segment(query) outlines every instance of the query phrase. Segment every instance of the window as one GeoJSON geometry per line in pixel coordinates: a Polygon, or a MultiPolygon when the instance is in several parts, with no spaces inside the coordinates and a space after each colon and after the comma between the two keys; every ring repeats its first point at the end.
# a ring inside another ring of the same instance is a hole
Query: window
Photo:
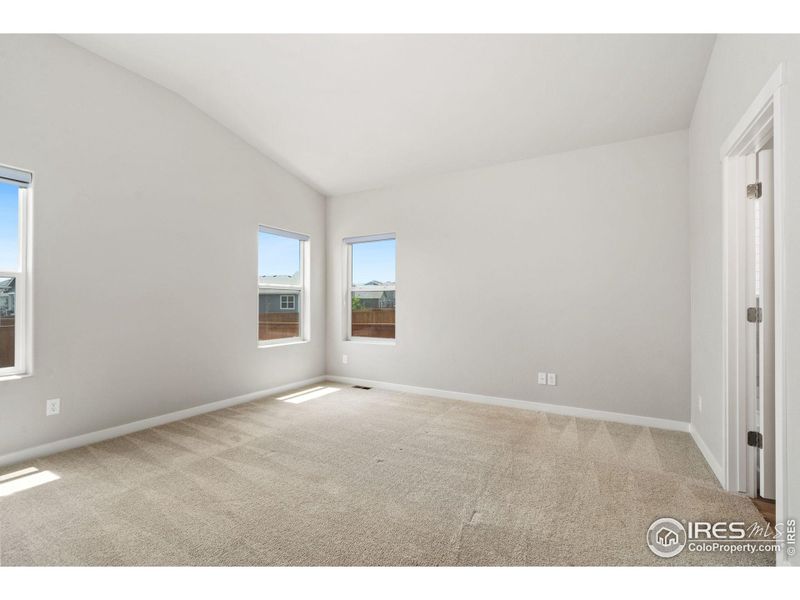
{"type": "Polygon", "coordinates": [[[307,287],[308,236],[261,226],[259,230],[258,265],[258,338],[260,346],[308,339],[308,312],[307,287]]]}
{"type": "Polygon", "coordinates": [[[30,351],[28,317],[29,255],[28,242],[28,220],[32,174],[0,165],[0,377],[24,374],[29,368],[28,356],[30,351]]]}
{"type": "Polygon", "coordinates": [[[296,296],[292,295],[281,295],[280,300],[281,306],[281,310],[295,310],[296,305],[295,300],[296,302],[296,296]]]}
{"type": "Polygon", "coordinates": [[[347,295],[345,299],[345,306],[347,339],[372,338],[391,340],[396,338],[395,321],[396,289],[396,240],[394,234],[345,239],[347,254],[347,295]]]}

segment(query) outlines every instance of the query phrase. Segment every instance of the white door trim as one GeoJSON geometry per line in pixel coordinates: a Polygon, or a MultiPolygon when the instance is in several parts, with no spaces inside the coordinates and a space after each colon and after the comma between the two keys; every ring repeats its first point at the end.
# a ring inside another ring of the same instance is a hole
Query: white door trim
{"type": "Polygon", "coordinates": [[[778,522],[785,521],[787,501],[785,483],[787,479],[786,446],[785,352],[783,331],[785,300],[785,240],[783,230],[785,208],[785,117],[786,67],[782,62],[722,145],[720,156],[723,166],[723,386],[725,399],[724,458],[725,487],[732,492],[746,491],[746,384],[742,353],[745,344],[744,267],[744,245],[746,165],[745,156],[758,150],[772,137],[774,147],[775,341],[775,400],[776,518],[778,522]]]}

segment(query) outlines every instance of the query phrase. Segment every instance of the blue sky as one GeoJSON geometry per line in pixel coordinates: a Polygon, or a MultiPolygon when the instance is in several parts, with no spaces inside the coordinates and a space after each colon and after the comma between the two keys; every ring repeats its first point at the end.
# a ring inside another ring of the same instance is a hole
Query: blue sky
{"type": "Polygon", "coordinates": [[[392,282],[396,281],[395,259],[396,255],[396,239],[378,241],[353,244],[352,257],[353,281],[354,285],[364,284],[373,280],[384,282],[392,282]]]}
{"type": "Polygon", "coordinates": [[[0,182],[0,270],[16,270],[18,254],[18,190],[16,186],[0,182]]]}
{"type": "MultiPolygon", "coordinates": [[[[353,282],[357,285],[371,281],[392,282],[396,281],[395,268],[396,242],[394,239],[353,244],[353,282]]],[[[259,231],[259,276],[293,275],[300,270],[300,244],[298,240],[259,231]]]]}
{"type": "Polygon", "coordinates": [[[300,244],[299,240],[259,231],[259,276],[287,275],[291,276],[300,271],[300,244]]]}

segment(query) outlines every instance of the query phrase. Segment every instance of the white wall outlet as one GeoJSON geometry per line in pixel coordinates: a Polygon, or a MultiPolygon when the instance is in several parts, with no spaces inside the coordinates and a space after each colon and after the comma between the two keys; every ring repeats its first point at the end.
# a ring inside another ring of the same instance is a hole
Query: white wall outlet
{"type": "Polygon", "coordinates": [[[703,399],[701,395],[698,395],[698,412],[702,413],[703,407],[703,399]]]}
{"type": "Polygon", "coordinates": [[[46,405],[46,416],[56,415],[60,413],[60,398],[53,399],[47,400],[46,405]]]}
{"type": "Polygon", "coordinates": [[[342,364],[348,364],[348,356],[347,354],[343,354],[342,357],[342,364]]]}
{"type": "Polygon", "coordinates": [[[553,386],[557,385],[557,381],[556,374],[554,373],[548,373],[547,376],[547,384],[551,386],[553,386]]]}
{"type": "Polygon", "coordinates": [[[546,385],[547,383],[547,374],[543,372],[539,372],[538,375],[538,381],[537,381],[539,385],[546,385]]]}

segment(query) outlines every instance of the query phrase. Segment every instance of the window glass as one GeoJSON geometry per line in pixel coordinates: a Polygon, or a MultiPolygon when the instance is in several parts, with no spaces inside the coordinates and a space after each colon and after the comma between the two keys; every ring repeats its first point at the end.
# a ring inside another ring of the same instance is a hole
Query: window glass
{"type": "Polygon", "coordinates": [[[379,285],[393,285],[395,281],[395,262],[396,242],[395,238],[377,241],[352,243],[352,278],[353,286],[379,285]]]}
{"type": "Polygon", "coordinates": [[[271,342],[276,340],[305,338],[303,314],[304,294],[303,254],[308,243],[306,236],[261,227],[259,231],[258,266],[259,305],[258,314],[258,338],[260,342],[271,342]]]}
{"type": "Polygon", "coordinates": [[[275,285],[285,284],[292,285],[301,285],[300,274],[301,264],[300,250],[301,240],[276,234],[259,231],[259,275],[260,283],[275,285]]]}
{"type": "Polygon", "coordinates": [[[287,296],[286,292],[261,288],[259,292],[259,341],[265,341],[289,338],[297,338],[301,336],[300,323],[300,310],[299,291],[294,295],[287,296]],[[289,302],[293,303],[291,308],[289,302]]]}
{"type": "Polygon", "coordinates": [[[395,288],[396,239],[387,239],[377,241],[351,242],[350,319],[350,337],[395,339],[395,326],[396,293],[395,288]]]}
{"type": "Polygon", "coordinates": [[[4,278],[0,277],[0,368],[6,368],[13,367],[15,363],[16,287],[16,282],[15,278],[4,278]]]}
{"type": "Polygon", "coordinates": [[[17,271],[19,266],[19,190],[17,186],[0,181],[0,271],[17,271]]]}
{"type": "Polygon", "coordinates": [[[29,353],[30,332],[28,326],[31,316],[27,309],[26,296],[28,288],[29,274],[27,238],[23,235],[26,230],[32,177],[31,173],[0,165],[0,377],[23,374],[27,372],[26,358],[29,353]]]}

